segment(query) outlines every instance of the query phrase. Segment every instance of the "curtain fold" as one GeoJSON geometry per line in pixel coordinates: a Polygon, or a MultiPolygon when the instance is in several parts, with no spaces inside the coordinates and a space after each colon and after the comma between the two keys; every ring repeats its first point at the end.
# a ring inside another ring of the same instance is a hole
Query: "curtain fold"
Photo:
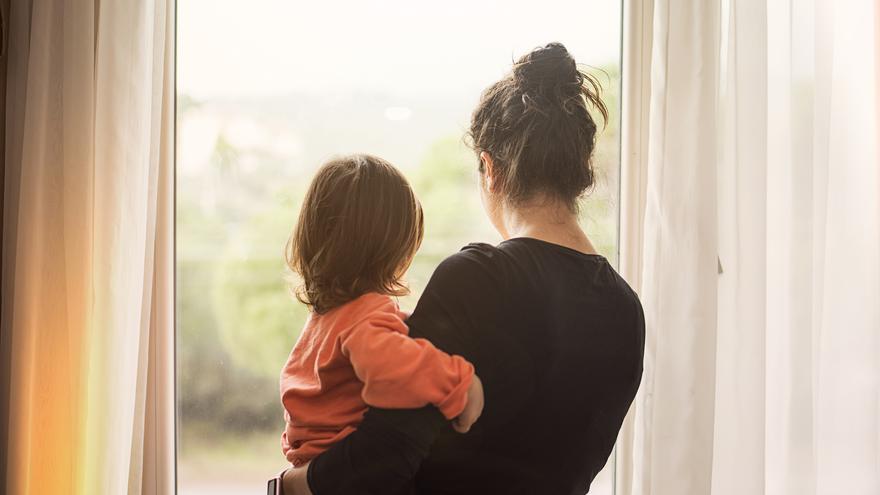
{"type": "MultiPolygon", "coordinates": [[[[651,79],[643,83],[650,95],[648,158],[626,166],[645,170],[643,237],[624,242],[622,258],[644,259],[637,277],[628,269],[643,298],[648,324],[645,377],[633,411],[633,432],[631,461],[617,470],[625,494],[880,494],[880,174],[878,89],[880,85],[880,5],[871,1],[794,0],[786,3],[755,0],[653,1],[651,79]]],[[[624,204],[639,205],[639,198],[623,197],[624,204]]],[[[639,215],[627,215],[622,222],[638,221],[639,215]]],[[[624,194],[640,190],[623,184],[624,194]]]]}
{"type": "Polygon", "coordinates": [[[709,493],[711,483],[712,445],[714,400],[717,244],[714,194],[715,170],[713,166],[715,149],[718,17],[719,11],[716,2],[655,2],[648,139],[647,176],[640,292],[646,316],[645,374],[634,412],[633,494],[673,493],[664,487],[675,487],[674,493],[709,493]]]}
{"type": "MultiPolygon", "coordinates": [[[[652,2],[623,2],[623,23],[622,56],[621,141],[620,218],[629,220],[620,223],[619,234],[620,257],[619,270],[631,286],[638,289],[641,285],[641,275],[643,263],[641,249],[631,249],[632,246],[641,246],[644,234],[645,190],[647,179],[647,170],[643,165],[647,159],[649,122],[650,86],[649,82],[651,65],[653,6],[652,2]]],[[[633,404],[625,418],[620,430],[614,453],[614,489],[616,495],[632,495],[633,489],[635,452],[634,448],[635,430],[634,415],[637,404],[633,404]]]]}
{"type": "Polygon", "coordinates": [[[3,343],[10,356],[6,493],[170,493],[174,490],[173,315],[173,204],[174,12],[172,0],[123,3],[114,2],[16,1],[11,7],[8,107],[3,260],[3,343]]]}
{"type": "Polygon", "coordinates": [[[767,283],[767,205],[774,200],[768,197],[767,172],[767,11],[768,3],[764,0],[733,0],[722,3],[718,102],[717,179],[714,191],[717,204],[717,238],[720,273],[716,280],[718,305],[715,359],[715,408],[713,431],[712,494],[762,493],[764,485],[765,387],[767,283]]]}

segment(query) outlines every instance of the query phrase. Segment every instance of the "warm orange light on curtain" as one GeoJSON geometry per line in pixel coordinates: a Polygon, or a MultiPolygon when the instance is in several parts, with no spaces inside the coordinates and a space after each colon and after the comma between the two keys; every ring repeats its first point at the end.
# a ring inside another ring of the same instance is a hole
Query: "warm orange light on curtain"
{"type": "MultiPolygon", "coordinates": [[[[10,393],[9,478],[11,483],[6,493],[79,493],[77,477],[82,472],[83,450],[82,436],[85,407],[83,399],[83,359],[85,327],[79,322],[72,324],[66,320],[66,302],[63,295],[59,298],[58,290],[45,290],[49,284],[38,282],[26,287],[16,286],[16,297],[20,301],[27,298],[37,302],[15,315],[14,324],[18,329],[13,342],[16,352],[12,353],[10,393]]],[[[44,267],[51,270],[54,265],[50,264],[44,267]]],[[[16,309],[22,309],[22,304],[16,304],[16,309]]]]}
{"type": "Polygon", "coordinates": [[[0,491],[10,494],[70,494],[171,493],[174,489],[173,416],[173,116],[173,0],[153,0],[125,6],[111,2],[49,0],[13,2],[10,17],[9,94],[3,265],[3,330],[10,346],[9,427],[6,484],[0,491]]]}
{"type": "Polygon", "coordinates": [[[9,107],[11,125],[8,130],[6,211],[10,222],[4,225],[4,277],[12,277],[12,295],[4,294],[4,331],[10,331],[11,345],[7,493],[77,493],[84,460],[85,379],[91,301],[92,227],[90,208],[94,188],[90,182],[93,159],[91,128],[93,117],[93,93],[89,84],[94,65],[94,51],[89,49],[94,39],[93,13],[87,7],[67,12],[67,20],[56,10],[60,5],[34,4],[29,27],[23,4],[17,2],[10,10],[9,107]],[[64,47],[81,70],[64,73],[64,84],[59,86],[50,72],[62,62],[51,55],[64,47]],[[30,32],[59,34],[55,36],[30,36],[30,32]],[[79,25],[79,30],[66,29],[66,23],[79,25]],[[64,100],[59,111],[57,98],[64,100]]]}

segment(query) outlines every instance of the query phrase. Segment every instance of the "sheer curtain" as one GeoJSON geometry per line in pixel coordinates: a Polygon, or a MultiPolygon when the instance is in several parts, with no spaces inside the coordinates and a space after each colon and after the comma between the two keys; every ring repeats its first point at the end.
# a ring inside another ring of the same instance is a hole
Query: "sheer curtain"
{"type": "Polygon", "coordinates": [[[2,399],[8,427],[4,493],[72,493],[77,494],[172,493],[174,489],[173,414],[173,122],[174,12],[172,0],[129,2],[23,0],[12,2],[10,13],[4,204],[2,355],[11,357],[2,399]]]}
{"type": "Polygon", "coordinates": [[[634,76],[625,98],[626,142],[646,144],[625,156],[622,269],[641,292],[648,322],[645,378],[618,448],[618,492],[626,494],[880,494],[880,130],[880,5],[873,1],[657,0],[630,12],[629,29],[643,27],[638,37],[630,35],[626,66],[651,65],[650,79],[634,76]],[[647,15],[653,23],[636,22],[647,15]]]}

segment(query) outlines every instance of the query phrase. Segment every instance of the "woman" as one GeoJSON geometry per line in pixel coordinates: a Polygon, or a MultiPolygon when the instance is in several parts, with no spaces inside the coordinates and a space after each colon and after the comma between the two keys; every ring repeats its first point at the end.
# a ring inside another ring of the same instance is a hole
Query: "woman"
{"type": "Polygon", "coordinates": [[[456,434],[434,406],[416,410],[369,410],[358,429],[303,468],[288,471],[284,477],[285,493],[326,495],[347,494],[584,494],[607,460],[641,378],[644,341],[644,317],[637,296],[594,247],[577,222],[577,199],[594,184],[591,162],[597,127],[588,107],[594,107],[607,119],[595,80],[577,70],[575,62],[562,44],[554,43],[528,53],[514,65],[512,73],[487,89],[472,117],[470,134],[479,159],[480,191],[486,213],[505,241],[497,246],[473,243],[439,264],[408,323],[411,336],[427,338],[442,350],[469,359],[484,382],[485,404],[483,415],[467,435],[456,434]]]}

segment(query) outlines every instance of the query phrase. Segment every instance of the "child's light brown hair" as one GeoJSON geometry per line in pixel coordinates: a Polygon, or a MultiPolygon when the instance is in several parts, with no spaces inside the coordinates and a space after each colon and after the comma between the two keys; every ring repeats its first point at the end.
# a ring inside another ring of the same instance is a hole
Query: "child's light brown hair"
{"type": "Polygon", "coordinates": [[[296,298],[318,313],[324,313],[369,292],[400,296],[409,292],[400,278],[421,244],[424,228],[422,208],[407,180],[393,165],[375,156],[359,154],[334,159],[324,164],[315,175],[304,200],[297,224],[286,246],[285,256],[288,267],[302,277],[302,284],[295,289],[296,298]]]}

